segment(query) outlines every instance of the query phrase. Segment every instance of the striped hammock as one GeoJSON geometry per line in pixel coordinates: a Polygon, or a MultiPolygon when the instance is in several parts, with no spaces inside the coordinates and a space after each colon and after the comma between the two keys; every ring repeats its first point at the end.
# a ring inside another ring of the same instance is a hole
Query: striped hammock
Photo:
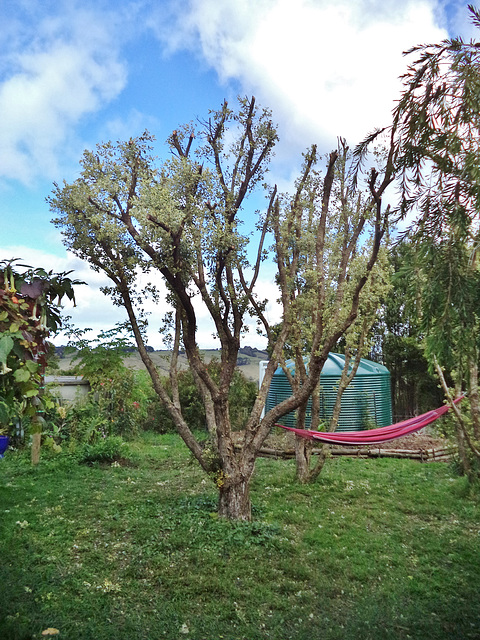
{"type": "MultiPolygon", "coordinates": [[[[405,420],[389,426],[369,430],[345,432],[320,432],[303,429],[299,429],[278,424],[275,426],[294,432],[297,436],[309,439],[318,440],[325,443],[330,444],[361,446],[378,444],[408,435],[417,431],[427,426],[442,416],[449,411],[450,407],[445,405],[438,409],[430,411],[419,416],[405,420]]],[[[454,400],[454,403],[458,403],[465,396],[461,396],[454,400]]]]}

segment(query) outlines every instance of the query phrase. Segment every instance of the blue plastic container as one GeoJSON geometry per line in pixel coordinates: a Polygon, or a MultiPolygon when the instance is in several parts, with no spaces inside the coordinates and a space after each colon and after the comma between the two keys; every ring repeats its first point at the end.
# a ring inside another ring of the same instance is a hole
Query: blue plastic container
{"type": "Polygon", "coordinates": [[[4,458],[4,454],[8,447],[9,443],[9,437],[7,436],[0,435],[0,458],[4,458]]]}

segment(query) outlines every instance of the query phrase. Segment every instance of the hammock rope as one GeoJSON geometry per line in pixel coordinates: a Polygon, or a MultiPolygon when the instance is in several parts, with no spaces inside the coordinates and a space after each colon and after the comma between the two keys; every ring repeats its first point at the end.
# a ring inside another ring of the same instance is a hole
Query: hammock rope
{"type": "MultiPolygon", "coordinates": [[[[279,424],[274,425],[289,431],[294,432],[297,436],[309,439],[318,440],[324,443],[331,444],[360,446],[364,445],[379,444],[405,436],[424,428],[448,412],[451,407],[445,405],[438,409],[427,412],[421,415],[387,426],[369,430],[346,432],[320,432],[286,426],[279,424]]],[[[464,396],[460,396],[452,402],[456,403],[460,402],[464,396]]]]}

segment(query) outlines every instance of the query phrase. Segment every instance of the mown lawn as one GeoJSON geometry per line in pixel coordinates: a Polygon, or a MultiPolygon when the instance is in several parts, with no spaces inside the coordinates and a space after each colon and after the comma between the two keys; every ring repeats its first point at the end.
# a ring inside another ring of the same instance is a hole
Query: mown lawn
{"type": "Polygon", "coordinates": [[[220,521],[215,514],[215,491],[174,435],[147,436],[130,446],[138,461],[135,467],[86,467],[64,457],[43,460],[34,470],[24,455],[10,452],[0,462],[0,639],[9,640],[39,639],[47,628],[57,629],[65,640],[247,639],[414,639],[480,638],[480,501],[446,463],[422,464],[404,460],[331,460],[316,485],[301,487],[293,482],[294,464],[289,461],[259,460],[252,491],[256,522],[243,524],[220,521]]]}

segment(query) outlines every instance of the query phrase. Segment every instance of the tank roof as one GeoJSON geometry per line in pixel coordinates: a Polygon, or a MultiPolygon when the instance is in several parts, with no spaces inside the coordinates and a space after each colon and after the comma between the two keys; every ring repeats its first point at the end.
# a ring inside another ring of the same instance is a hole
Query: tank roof
{"type": "MultiPolygon", "coordinates": [[[[345,355],[343,354],[329,353],[321,373],[321,377],[328,376],[332,376],[338,378],[341,376],[345,362],[345,355]]],[[[378,363],[362,358],[357,369],[356,376],[389,375],[388,369],[384,366],[378,363]]],[[[294,374],[295,370],[295,362],[292,360],[288,360],[286,364],[290,371],[294,374]]],[[[274,375],[284,375],[283,369],[279,366],[274,375]]],[[[308,358],[306,358],[304,362],[308,363],[308,358]]]]}

